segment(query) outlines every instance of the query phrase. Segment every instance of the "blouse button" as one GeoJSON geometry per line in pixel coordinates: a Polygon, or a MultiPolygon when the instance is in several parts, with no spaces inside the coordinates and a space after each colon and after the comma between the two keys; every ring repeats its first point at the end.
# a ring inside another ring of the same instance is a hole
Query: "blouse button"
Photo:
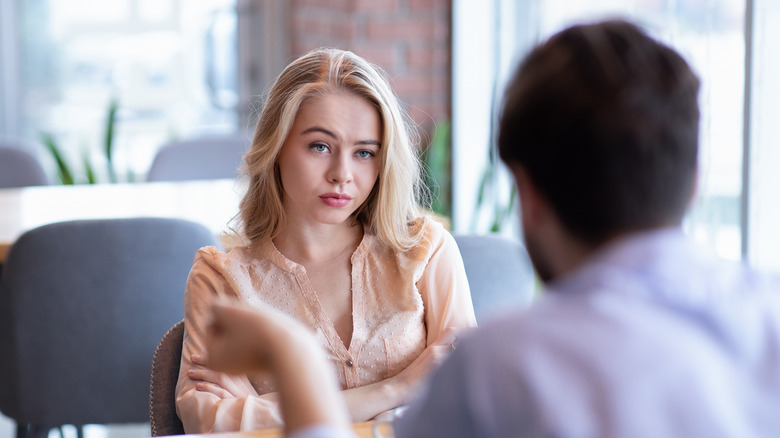
{"type": "Polygon", "coordinates": [[[347,359],[349,360],[346,360],[346,364],[348,367],[352,367],[353,365],[353,361],[351,359],[347,359]]]}

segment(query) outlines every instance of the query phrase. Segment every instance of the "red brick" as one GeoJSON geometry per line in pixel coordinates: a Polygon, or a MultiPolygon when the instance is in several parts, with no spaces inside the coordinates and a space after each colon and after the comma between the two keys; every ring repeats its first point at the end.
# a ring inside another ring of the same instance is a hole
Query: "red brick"
{"type": "Polygon", "coordinates": [[[409,68],[414,69],[420,68],[443,69],[447,69],[450,63],[448,46],[440,45],[426,47],[419,45],[410,45],[407,51],[406,61],[409,68]]]}
{"type": "Polygon", "coordinates": [[[358,26],[360,25],[353,20],[345,20],[332,23],[332,24],[329,30],[331,36],[352,40],[356,38],[358,34],[358,26]]]}
{"type": "Polygon", "coordinates": [[[449,70],[440,70],[435,72],[431,76],[431,88],[434,95],[440,95],[449,96],[450,85],[450,77],[449,70]]]}
{"type": "Polygon", "coordinates": [[[331,10],[336,9],[346,10],[352,6],[352,0],[293,0],[294,5],[291,6],[291,10],[299,10],[304,9],[308,7],[317,7],[326,8],[331,10]]]}
{"type": "Polygon", "coordinates": [[[391,11],[395,10],[399,8],[398,0],[353,0],[353,10],[358,11],[370,12],[377,11],[383,11],[381,12],[391,11]]]}
{"type": "Polygon", "coordinates": [[[393,20],[384,21],[380,20],[370,20],[366,30],[368,39],[397,39],[403,41],[407,41],[415,39],[424,39],[433,37],[433,30],[430,22],[420,21],[405,20],[401,21],[393,20]]]}
{"type": "Polygon", "coordinates": [[[450,119],[449,108],[441,106],[417,105],[409,105],[407,109],[410,117],[417,124],[425,129],[424,127],[428,127],[428,129],[436,123],[442,120],[450,119]]]}
{"type": "Polygon", "coordinates": [[[290,9],[293,23],[291,46],[297,55],[316,47],[325,46],[338,47],[351,50],[386,70],[391,79],[391,84],[401,99],[410,106],[409,110],[415,120],[424,123],[449,117],[450,105],[450,29],[451,0],[290,0],[290,9]]]}
{"type": "Polygon", "coordinates": [[[410,10],[415,11],[431,10],[442,11],[449,11],[451,8],[451,0],[408,0],[410,10]]]}
{"type": "Polygon", "coordinates": [[[387,44],[356,43],[351,45],[350,50],[373,63],[382,67],[388,74],[392,75],[397,72],[397,68],[398,50],[397,45],[391,43],[387,44]]]}
{"type": "Polygon", "coordinates": [[[433,84],[430,77],[423,75],[402,75],[404,76],[399,76],[392,79],[392,83],[394,87],[399,94],[409,95],[426,94],[431,92],[433,84]]]}
{"type": "Polygon", "coordinates": [[[292,20],[294,34],[301,37],[313,35],[326,35],[329,23],[327,21],[313,20],[303,16],[294,16],[292,20]]]}
{"type": "Polygon", "coordinates": [[[306,16],[294,16],[293,21],[294,31],[296,35],[302,36],[311,35],[317,35],[322,37],[346,40],[351,40],[357,37],[358,33],[358,23],[348,19],[339,19],[339,16],[335,16],[325,19],[306,16]]]}
{"type": "Polygon", "coordinates": [[[441,41],[450,39],[450,20],[446,19],[434,19],[432,24],[433,28],[432,34],[435,41],[441,41]]]}
{"type": "Polygon", "coordinates": [[[297,50],[294,52],[294,56],[299,56],[311,50],[325,47],[346,49],[344,41],[339,41],[322,37],[315,37],[313,36],[296,42],[294,46],[297,50]]]}
{"type": "Polygon", "coordinates": [[[308,44],[303,42],[298,39],[291,44],[291,51],[293,57],[298,57],[314,48],[308,44]]]}
{"type": "MultiPolygon", "coordinates": [[[[413,105],[410,105],[407,109],[410,117],[416,124],[420,126],[422,131],[425,132],[425,128],[422,128],[423,127],[432,125],[436,119],[432,114],[425,109],[421,107],[413,105]]],[[[426,137],[423,133],[422,137],[422,142],[426,142],[426,137]]]]}
{"type": "Polygon", "coordinates": [[[451,118],[451,114],[450,107],[447,105],[438,104],[427,109],[427,111],[431,116],[435,120],[439,121],[443,120],[447,120],[451,118]]]}

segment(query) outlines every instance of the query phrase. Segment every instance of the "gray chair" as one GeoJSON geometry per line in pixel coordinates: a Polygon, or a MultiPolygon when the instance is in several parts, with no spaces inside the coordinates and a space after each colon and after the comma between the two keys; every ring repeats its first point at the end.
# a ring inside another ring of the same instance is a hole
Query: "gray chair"
{"type": "Polygon", "coordinates": [[[206,137],[170,143],[162,147],[157,153],[147,175],[147,181],[174,181],[229,178],[236,178],[241,165],[243,156],[249,149],[250,141],[246,135],[234,135],[221,137],[206,137]]]}
{"type": "Polygon", "coordinates": [[[149,422],[149,394],[152,356],[161,336],[176,322],[182,319],[184,286],[196,251],[203,246],[215,244],[215,238],[209,229],[197,223],[171,218],[132,218],[71,221],[47,225],[25,232],[11,248],[5,263],[0,291],[0,411],[17,422],[17,436],[22,437],[46,437],[50,429],[67,424],[75,425],[80,433],[84,424],[112,424],[145,423],[149,422]]]}
{"type": "Polygon", "coordinates": [[[49,183],[48,178],[38,160],[31,154],[22,149],[10,145],[0,144],[0,188],[9,188],[29,186],[46,185],[49,183]]]}
{"type": "Polygon", "coordinates": [[[154,353],[151,372],[150,400],[149,405],[152,436],[164,436],[184,434],[183,426],[176,412],[175,405],[175,390],[178,379],[182,352],[184,321],[182,320],[171,327],[161,339],[154,353]]]}
{"type": "Polygon", "coordinates": [[[516,307],[528,305],[534,297],[536,283],[533,268],[524,246],[520,242],[496,235],[454,235],[462,256],[467,274],[477,321],[481,322],[498,313],[516,307]]]}

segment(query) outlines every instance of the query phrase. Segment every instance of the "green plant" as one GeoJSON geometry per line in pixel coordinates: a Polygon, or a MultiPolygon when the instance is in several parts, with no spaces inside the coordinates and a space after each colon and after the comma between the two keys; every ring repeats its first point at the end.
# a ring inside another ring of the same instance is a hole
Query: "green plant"
{"type": "Polygon", "coordinates": [[[106,127],[104,141],[104,150],[107,164],[107,168],[110,182],[115,183],[117,182],[117,176],[113,160],[114,136],[114,131],[118,106],[116,99],[112,99],[110,102],[106,123],[106,127]]]}
{"type": "Polygon", "coordinates": [[[497,144],[498,121],[497,110],[495,103],[499,101],[497,93],[498,89],[494,82],[493,95],[494,104],[491,111],[489,137],[491,141],[488,150],[488,162],[483,172],[479,187],[477,200],[471,226],[472,232],[476,231],[481,218],[487,217],[489,224],[488,228],[490,232],[495,233],[501,232],[504,226],[512,215],[517,197],[517,190],[513,181],[508,181],[504,176],[498,155],[497,144]]]}
{"type": "MultiPolygon", "coordinates": [[[[64,157],[63,151],[52,134],[47,132],[41,132],[41,139],[47,151],[52,155],[57,167],[57,177],[61,184],[68,185],[75,184],[82,179],[77,179],[74,170],[64,157]]],[[[112,99],[109,104],[108,114],[107,112],[104,140],[102,150],[106,160],[107,171],[110,182],[114,183],[118,182],[117,174],[115,168],[113,158],[114,143],[116,119],[118,104],[116,99],[112,99]]],[[[88,184],[94,184],[98,183],[97,174],[87,151],[84,151],[82,157],[83,170],[84,174],[83,180],[88,184]]]]}
{"type": "Polygon", "coordinates": [[[86,179],[88,184],[97,184],[97,179],[94,168],[89,158],[89,154],[86,152],[84,152],[83,157],[83,162],[86,179]]]}
{"type": "Polygon", "coordinates": [[[72,185],[75,183],[73,173],[64,158],[63,155],[54,138],[51,134],[45,132],[41,134],[43,144],[53,157],[57,166],[57,175],[60,182],[65,185],[72,185]]]}
{"type": "Polygon", "coordinates": [[[431,141],[423,152],[422,157],[426,170],[426,183],[431,193],[431,208],[437,214],[451,219],[452,210],[451,193],[452,184],[451,175],[451,143],[450,139],[451,125],[448,120],[442,120],[437,123],[433,129],[431,141]]]}
{"type": "MultiPolygon", "coordinates": [[[[510,184],[510,188],[507,198],[501,195],[499,187],[501,183],[498,172],[499,167],[496,162],[495,154],[493,150],[489,150],[489,157],[488,164],[483,172],[479,187],[478,196],[475,210],[478,212],[486,210],[489,217],[489,231],[493,233],[499,233],[514,210],[517,195],[515,184],[510,184]]],[[[479,214],[474,214],[471,226],[472,231],[476,231],[479,214]]]]}
{"type": "MultiPolygon", "coordinates": [[[[423,151],[422,158],[426,168],[426,182],[432,196],[431,207],[434,212],[449,219],[452,219],[452,179],[451,124],[449,120],[442,120],[437,123],[431,134],[432,139],[428,145],[423,151]]],[[[509,220],[515,208],[516,190],[514,185],[510,183],[508,196],[505,195],[498,169],[496,151],[489,149],[488,163],[481,177],[475,209],[475,213],[470,226],[472,232],[479,232],[480,219],[488,220],[488,231],[495,233],[500,232],[505,223],[509,220]]]]}

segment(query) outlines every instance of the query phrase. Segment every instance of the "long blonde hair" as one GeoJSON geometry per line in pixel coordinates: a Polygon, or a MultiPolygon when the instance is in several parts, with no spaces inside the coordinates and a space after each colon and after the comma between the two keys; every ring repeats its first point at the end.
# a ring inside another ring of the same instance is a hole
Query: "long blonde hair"
{"type": "Polygon", "coordinates": [[[382,122],[381,161],[378,180],[367,200],[354,212],[353,219],[363,225],[383,243],[400,250],[409,249],[420,240],[423,229],[413,223],[425,213],[420,204],[429,200],[427,190],[422,180],[422,167],[413,140],[416,134],[396,95],[391,91],[385,72],[351,52],[335,49],[316,49],[295,60],[283,70],[270,90],[257,124],[251,148],[244,158],[244,171],[248,177],[248,189],[240,204],[239,221],[244,239],[253,244],[273,239],[280,231],[285,219],[282,201],[282,185],[276,161],[302,103],[307,98],[343,91],[348,91],[364,98],[375,106],[382,122]]]}

